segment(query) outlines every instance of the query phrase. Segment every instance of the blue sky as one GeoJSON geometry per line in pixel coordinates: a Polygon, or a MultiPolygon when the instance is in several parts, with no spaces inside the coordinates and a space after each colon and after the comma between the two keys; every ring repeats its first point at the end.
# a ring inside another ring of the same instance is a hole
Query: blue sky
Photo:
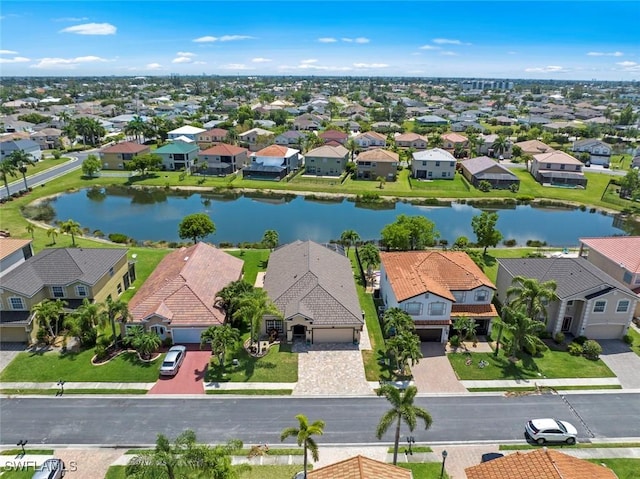
{"type": "Polygon", "coordinates": [[[117,0],[60,1],[2,0],[0,15],[0,73],[7,76],[154,75],[182,74],[239,75],[299,75],[472,77],[559,79],[640,80],[640,1],[454,1],[319,1],[309,0],[287,1],[123,1],[117,0]]]}

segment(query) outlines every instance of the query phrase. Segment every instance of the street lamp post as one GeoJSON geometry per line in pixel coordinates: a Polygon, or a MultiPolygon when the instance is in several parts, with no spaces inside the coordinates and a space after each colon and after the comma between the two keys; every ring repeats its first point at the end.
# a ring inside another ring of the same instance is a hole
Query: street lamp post
{"type": "Polygon", "coordinates": [[[22,450],[21,451],[21,456],[24,457],[26,453],[25,450],[25,446],[28,442],[28,440],[21,439],[21,440],[17,442],[17,446],[20,446],[22,450]]]}
{"type": "Polygon", "coordinates": [[[407,454],[412,455],[413,455],[412,446],[415,442],[415,440],[414,436],[409,436],[407,437],[408,449],[407,454]]]}
{"type": "Polygon", "coordinates": [[[442,466],[440,475],[440,479],[443,479],[444,474],[445,466],[446,459],[448,454],[446,450],[443,450],[442,453],[442,466]]]}

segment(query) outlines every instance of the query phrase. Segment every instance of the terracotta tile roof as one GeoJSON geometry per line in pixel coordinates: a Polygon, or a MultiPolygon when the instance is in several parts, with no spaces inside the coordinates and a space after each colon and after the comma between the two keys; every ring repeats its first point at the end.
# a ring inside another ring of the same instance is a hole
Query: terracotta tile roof
{"type": "Polygon", "coordinates": [[[416,326],[448,326],[452,324],[452,320],[414,320],[415,327],[416,326]]]}
{"type": "Polygon", "coordinates": [[[623,267],[632,273],[640,273],[640,236],[629,236],[627,237],[611,237],[589,238],[581,238],[580,240],[584,245],[606,257],[612,261],[625,266],[623,267]]]}
{"type": "Polygon", "coordinates": [[[454,317],[464,316],[471,317],[494,317],[498,316],[497,310],[493,304],[453,304],[452,307],[451,316],[454,317]]]}
{"type": "Polygon", "coordinates": [[[413,478],[410,470],[368,458],[364,456],[358,455],[358,456],[308,472],[306,478],[311,479],[409,479],[413,478]]]}
{"type": "Polygon", "coordinates": [[[534,159],[540,163],[564,164],[579,165],[583,165],[580,161],[574,157],[564,152],[555,150],[550,152],[534,155],[534,159]]]}
{"type": "Polygon", "coordinates": [[[327,139],[336,139],[341,140],[346,139],[348,138],[348,134],[344,132],[337,130],[327,130],[321,133],[318,135],[322,138],[327,139]]]}
{"type": "Polygon", "coordinates": [[[244,148],[224,143],[220,143],[207,149],[200,152],[198,156],[210,155],[233,156],[240,154],[240,153],[248,151],[244,148]]]}
{"type": "Polygon", "coordinates": [[[585,479],[617,479],[616,474],[606,467],[573,457],[551,449],[543,448],[527,453],[518,452],[471,467],[464,469],[468,479],[585,479]]]}
{"type": "Polygon", "coordinates": [[[138,322],[155,314],[169,319],[172,325],[181,325],[204,326],[223,324],[225,314],[222,310],[214,306],[216,294],[225,286],[231,282],[240,279],[242,273],[243,261],[205,243],[201,242],[188,248],[182,248],[166,255],[128,304],[134,322],[138,322]]]}
{"type": "Polygon", "coordinates": [[[0,238],[0,259],[4,259],[13,253],[21,249],[33,241],[28,239],[6,238],[2,237],[4,238],[0,238]]]}
{"type": "Polygon", "coordinates": [[[548,145],[538,140],[526,140],[528,141],[518,142],[513,146],[519,146],[524,153],[536,154],[554,151],[554,149],[548,145]]]}
{"type": "Polygon", "coordinates": [[[463,143],[468,141],[467,137],[461,134],[450,132],[451,133],[446,133],[442,135],[441,136],[443,140],[447,140],[452,142],[455,143],[463,143]]]}
{"type": "Polygon", "coordinates": [[[288,153],[291,149],[285,146],[277,145],[270,145],[258,151],[254,155],[257,157],[262,157],[266,156],[275,157],[279,157],[283,158],[287,157],[288,153]]]}
{"type": "Polygon", "coordinates": [[[220,128],[214,128],[200,134],[201,135],[215,137],[225,137],[228,133],[228,131],[224,129],[220,128]]]}
{"type": "Polygon", "coordinates": [[[380,257],[391,286],[398,301],[402,301],[427,292],[433,293],[450,300],[456,301],[451,291],[462,291],[471,290],[481,286],[486,286],[495,290],[495,286],[466,253],[454,251],[443,251],[429,250],[427,251],[395,252],[381,252],[380,257]]]}
{"type": "Polygon", "coordinates": [[[395,138],[396,141],[400,141],[403,142],[421,140],[427,141],[427,138],[423,136],[416,133],[404,133],[406,134],[397,135],[395,138]]]}
{"type": "Polygon", "coordinates": [[[148,146],[132,142],[122,142],[100,150],[101,153],[113,153],[111,154],[120,153],[139,153],[150,150],[148,146]]]}
{"type": "Polygon", "coordinates": [[[393,152],[383,149],[377,148],[360,153],[357,158],[355,162],[366,161],[389,162],[399,162],[399,157],[398,153],[393,152]]]}

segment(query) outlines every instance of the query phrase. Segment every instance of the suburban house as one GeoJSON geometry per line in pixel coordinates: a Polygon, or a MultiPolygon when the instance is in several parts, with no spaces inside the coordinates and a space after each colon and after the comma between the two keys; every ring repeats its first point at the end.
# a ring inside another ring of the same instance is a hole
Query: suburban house
{"type": "Polygon", "coordinates": [[[303,115],[303,116],[295,118],[292,125],[295,130],[312,131],[319,131],[322,125],[322,120],[303,115]]]}
{"type": "MultiPolygon", "coordinates": [[[[635,293],[640,296],[640,236],[620,236],[618,237],[580,238],[580,249],[579,256],[585,258],[594,265],[616,280],[624,284],[635,293]]],[[[640,297],[634,315],[640,319],[640,297]]]]}
{"type": "Polygon", "coordinates": [[[114,169],[127,170],[127,161],[128,161],[139,155],[150,154],[150,146],[132,142],[122,142],[104,148],[99,151],[100,161],[101,159],[102,169],[114,169]]]}
{"type": "Polygon", "coordinates": [[[514,185],[519,188],[520,182],[520,178],[510,170],[493,159],[486,156],[471,158],[460,162],[460,166],[461,172],[468,182],[478,189],[479,182],[486,181],[490,183],[492,189],[509,189],[514,185]]]}
{"type": "Polygon", "coordinates": [[[187,172],[191,172],[200,151],[196,143],[189,143],[178,140],[179,141],[174,141],[156,149],[153,153],[161,157],[163,169],[175,171],[179,171],[183,170],[187,172]]]}
{"type": "Polygon", "coordinates": [[[610,163],[612,149],[608,144],[600,140],[589,138],[574,141],[572,149],[573,153],[581,153],[585,152],[589,154],[591,164],[598,165],[609,165],[610,163]]]}
{"type": "Polygon", "coordinates": [[[536,180],[543,185],[558,186],[568,186],[585,188],[587,184],[587,180],[582,171],[583,165],[580,161],[568,154],[561,151],[554,150],[547,153],[543,153],[533,156],[533,161],[530,167],[531,174],[536,180]]]}
{"type": "Polygon", "coordinates": [[[175,129],[168,132],[168,140],[173,141],[184,137],[188,139],[193,142],[197,142],[197,137],[198,135],[207,131],[206,129],[189,125],[185,125],[176,129],[175,129]]]}
{"type": "Polygon", "coordinates": [[[298,150],[279,145],[272,145],[250,154],[251,163],[242,170],[243,177],[248,179],[271,180],[279,181],[293,171],[297,170],[301,165],[301,158],[298,150]]]}
{"type": "Polygon", "coordinates": [[[308,471],[307,479],[333,479],[337,478],[348,479],[412,479],[413,475],[411,470],[369,458],[365,456],[360,455],[329,465],[308,471]]]}
{"type": "Polygon", "coordinates": [[[223,325],[226,313],[216,305],[216,294],[231,282],[242,279],[243,261],[206,243],[200,242],[187,248],[181,248],[166,255],[129,302],[129,309],[132,319],[122,327],[126,328],[140,324],[148,331],[155,332],[162,339],[171,338],[174,344],[200,343],[201,333],[209,327],[223,325]]]}
{"type": "Polygon", "coordinates": [[[238,135],[239,141],[251,151],[256,151],[269,145],[274,137],[274,133],[268,130],[256,127],[249,130],[238,135]]]}
{"type": "Polygon", "coordinates": [[[305,160],[306,174],[310,174],[320,176],[340,176],[344,170],[349,158],[349,151],[341,145],[333,146],[325,145],[318,148],[308,151],[305,156],[305,160]]]}
{"type": "Polygon", "coordinates": [[[244,148],[224,143],[220,143],[198,153],[198,163],[197,168],[198,172],[207,174],[224,175],[232,173],[244,167],[249,163],[248,156],[248,151],[244,148]]]}
{"type": "Polygon", "coordinates": [[[326,130],[318,134],[319,137],[323,139],[325,143],[336,142],[340,144],[345,145],[349,137],[347,133],[337,130],[326,130]]]}
{"type": "Polygon", "coordinates": [[[377,148],[375,147],[385,148],[387,140],[386,141],[386,136],[380,133],[372,131],[368,131],[359,134],[354,137],[354,141],[360,149],[377,148]]]}
{"type": "Polygon", "coordinates": [[[30,154],[34,161],[40,161],[42,157],[42,152],[38,143],[30,139],[16,139],[0,142],[0,160],[4,160],[7,156],[11,155],[15,151],[21,150],[26,153],[30,154]]]}
{"type": "Polygon", "coordinates": [[[492,302],[495,286],[465,252],[453,251],[425,250],[427,251],[381,252],[380,293],[385,308],[399,308],[407,312],[414,320],[416,332],[423,341],[447,342],[453,319],[464,316],[474,319],[478,327],[476,331],[477,335],[486,335],[490,333],[493,319],[498,316],[496,309],[492,302]]]}
{"type": "Polygon", "coordinates": [[[43,129],[34,133],[30,134],[30,139],[36,142],[40,146],[41,150],[48,150],[57,149],[63,147],[62,138],[63,138],[63,134],[62,130],[55,128],[43,128],[43,129]]]}
{"type": "MultiPolygon", "coordinates": [[[[2,288],[0,294],[0,334],[2,341],[31,343],[36,329],[33,324],[32,308],[45,299],[60,299],[65,301],[68,309],[76,309],[85,298],[93,302],[104,302],[108,296],[117,297],[135,281],[135,263],[127,261],[127,249],[101,248],[56,248],[46,249],[35,255],[19,261],[12,269],[3,273],[1,279],[2,288]]],[[[18,258],[29,255],[26,245],[10,255],[18,258]]],[[[8,251],[20,247],[16,243],[11,247],[4,248],[8,251]]]]}
{"type": "Polygon", "coordinates": [[[33,256],[32,240],[0,237],[0,278],[13,269],[23,263],[28,259],[33,256]]]}
{"type": "Polygon", "coordinates": [[[386,181],[395,181],[397,173],[397,168],[399,164],[399,154],[388,150],[378,148],[365,151],[359,154],[356,160],[357,172],[357,178],[371,180],[376,180],[383,177],[386,181]]]}
{"type": "Polygon", "coordinates": [[[468,138],[462,134],[453,132],[441,134],[443,144],[442,148],[452,154],[456,151],[456,149],[460,150],[461,149],[465,150],[468,148],[469,142],[468,138]]]}
{"type": "Polygon", "coordinates": [[[411,163],[412,174],[413,178],[430,180],[435,179],[454,179],[456,168],[456,160],[450,152],[440,148],[435,148],[427,150],[420,151],[412,153],[413,159],[411,163]]]}
{"type": "Polygon", "coordinates": [[[427,137],[413,133],[405,133],[403,134],[397,134],[395,137],[395,142],[397,147],[408,148],[413,148],[419,150],[426,149],[428,145],[428,141],[427,137]]]}
{"type": "Polygon", "coordinates": [[[299,130],[290,130],[284,132],[276,137],[274,142],[278,145],[289,146],[297,146],[306,140],[307,134],[299,130]]]}
{"type": "Polygon", "coordinates": [[[225,141],[229,132],[227,130],[220,128],[213,128],[200,133],[195,135],[196,142],[200,148],[207,148],[213,144],[220,143],[225,141]]]}
{"type": "Polygon", "coordinates": [[[281,314],[282,319],[272,315],[264,317],[262,334],[277,335],[288,342],[299,338],[310,344],[331,342],[353,344],[359,342],[364,323],[363,315],[359,302],[350,261],[347,257],[315,242],[309,241],[297,241],[278,248],[271,253],[264,279],[264,289],[281,314]]]}
{"type": "Polygon", "coordinates": [[[533,156],[538,154],[550,152],[554,150],[553,148],[546,144],[538,140],[528,140],[526,141],[518,142],[513,145],[521,148],[523,154],[529,154],[533,156]]]}
{"type": "Polygon", "coordinates": [[[533,478],[542,479],[618,479],[618,477],[612,470],[605,466],[596,464],[546,447],[529,452],[517,451],[465,469],[466,479],[529,479],[533,478]]]}
{"type": "Polygon", "coordinates": [[[425,115],[421,116],[415,117],[415,121],[425,126],[444,126],[449,124],[448,120],[437,115],[425,115]]]}
{"type": "MultiPolygon", "coordinates": [[[[496,141],[500,136],[496,134],[488,134],[484,135],[479,135],[479,142],[477,154],[480,156],[487,156],[491,158],[495,158],[496,156],[495,152],[494,145],[496,141]]],[[[499,156],[506,159],[510,159],[512,156],[512,144],[510,140],[507,140],[506,148],[499,156]]],[[[472,156],[475,152],[471,152],[472,156]]]]}
{"type": "Polygon", "coordinates": [[[628,331],[638,299],[637,295],[628,288],[583,258],[560,258],[498,259],[497,288],[496,297],[504,304],[510,300],[506,294],[507,289],[512,286],[513,278],[517,276],[535,279],[541,282],[552,280],[556,281],[558,300],[551,302],[547,307],[547,320],[546,329],[553,335],[559,332],[596,339],[619,339],[628,331]]]}

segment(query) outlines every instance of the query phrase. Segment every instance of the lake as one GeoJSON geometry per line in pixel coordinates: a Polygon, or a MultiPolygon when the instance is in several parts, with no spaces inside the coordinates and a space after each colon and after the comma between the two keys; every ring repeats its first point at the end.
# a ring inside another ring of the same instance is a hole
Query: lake
{"type": "MultiPolygon", "coordinates": [[[[118,187],[109,187],[105,189],[95,188],[61,195],[50,202],[56,213],[56,219],[63,221],[71,218],[90,231],[99,230],[106,234],[121,233],[140,241],[179,241],[178,225],[184,216],[198,212],[208,213],[216,227],[216,233],[205,239],[213,243],[228,242],[232,243],[260,241],[265,230],[272,229],[278,231],[281,244],[299,239],[325,242],[339,238],[343,230],[354,229],[364,239],[377,239],[385,225],[393,222],[399,214],[422,215],[434,222],[442,238],[452,242],[461,235],[475,241],[470,219],[482,211],[469,205],[455,203],[447,207],[418,206],[403,202],[389,203],[382,206],[360,205],[348,200],[324,201],[292,195],[262,197],[249,194],[230,196],[190,192],[174,193],[161,189],[137,189],[118,187]]],[[[524,205],[508,209],[500,209],[497,227],[506,239],[515,239],[518,245],[524,245],[527,240],[540,240],[557,247],[576,246],[580,237],[619,235],[625,234],[623,222],[617,217],[575,209],[545,209],[524,205]]]]}

